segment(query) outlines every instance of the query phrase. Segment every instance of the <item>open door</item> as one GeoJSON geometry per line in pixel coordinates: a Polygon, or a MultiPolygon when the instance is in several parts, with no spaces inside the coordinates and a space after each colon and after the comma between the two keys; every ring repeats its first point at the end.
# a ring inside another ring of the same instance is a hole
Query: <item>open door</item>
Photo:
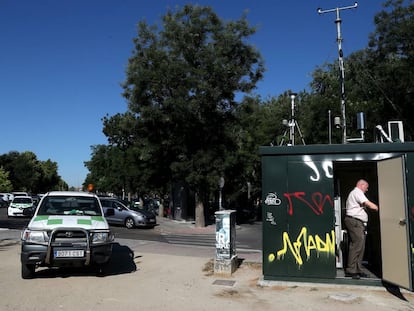
{"type": "Polygon", "coordinates": [[[406,196],[405,172],[404,157],[399,157],[380,161],[377,163],[378,177],[379,213],[380,220],[381,242],[383,280],[407,289],[412,290],[410,248],[406,196]]]}

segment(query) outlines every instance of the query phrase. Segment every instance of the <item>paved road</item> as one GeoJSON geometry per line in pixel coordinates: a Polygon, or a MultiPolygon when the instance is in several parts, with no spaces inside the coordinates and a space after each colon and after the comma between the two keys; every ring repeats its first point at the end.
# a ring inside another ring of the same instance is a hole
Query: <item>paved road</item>
{"type": "MultiPolygon", "coordinates": [[[[171,244],[182,245],[206,247],[215,247],[215,225],[204,228],[200,228],[203,230],[194,231],[194,224],[190,222],[182,222],[164,218],[157,217],[158,225],[154,228],[140,228],[130,229],[120,226],[111,226],[111,229],[114,233],[116,238],[125,239],[149,241],[162,242],[171,244]]],[[[262,227],[260,221],[255,223],[238,225],[236,229],[236,240],[237,248],[242,250],[259,251],[262,249],[262,227]]],[[[28,223],[29,219],[25,218],[7,218],[7,208],[2,208],[0,211],[0,228],[9,229],[22,230],[28,223]]]]}
{"type": "Polygon", "coordinates": [[[118,240],[115,244],[109,272],[105,277],[97,277],[95,270],[84,268],[48,269],[40,268],[36,273],[36,278],[31,280],[23,280],[20,276],[19,243],[14,237],[18,237],[20,230],[0,230],[0,266],[1,310],[37,311],[50,311],[54,310],[69,311],[77,309],[98,311],[121,310],[157,310],[184,311],[197,310],[214,311],[219,309],[245,311],[256,310],[289,310],[293,311],[312,310],[322,311],[341,310],[353,311],[366,310],[386,311],[393,310],[409,311],[414,309],[414,297],[412,293],[403,292],[399,297],[379,287],[353,286],[337,286],[330,284],[315,284],[261,281],[261,265],[250,261],[242,261],[241,265],[231,277],[213,274],[212,261],[215,252],[207,247],[190,247],[152,241],[132,240],[118,240]]]}
{"type": "MultiPolygon", "coordinates": [[[[210,243],[210,235],[214,236],[215,228],[211,226],[204,228],[196,228],[191,224],[162,219],[159,226],[152,230],[131,230],[141,236],[151,233],[160,237],[164,242],[136,239],[123,239],[118,237],[115,244],[110,272],[105,278],[95,278],[96,272],[88,269],[39,269],[34,280],[27,281],[20,278],[19,243],[20,229],[0,229],[0,286],[2,290],[2,310],[71,310],[75,309],[104,311],[116,309],[169,310],[216,310],[224,307],[228,310],[310,310],[327,311],[332,309],[353,311],[364,310],[413,310],[414,294],[403,291],[393,294],[379,287],[354,286],[350,287],[329,285],[276,282],[260,282],[261,274],[261,254],[253,252],[239,253],[241,265],[233,275],[225,278],[211,273],[211,260],[214,256],[214,248],[206,246],[210,243]],[[188,247],[188,235],[193,235],[207,245],[188,247]]],[[[258,228],[260,224],[249,226],[238,226],[237,232],[239,237],[249,235],[258,228]]],[[[12,225],[23,223],[28,220],[14,219],[12,225]]],[[[4,217],[0,221],[8,222],[4,217]]]]}

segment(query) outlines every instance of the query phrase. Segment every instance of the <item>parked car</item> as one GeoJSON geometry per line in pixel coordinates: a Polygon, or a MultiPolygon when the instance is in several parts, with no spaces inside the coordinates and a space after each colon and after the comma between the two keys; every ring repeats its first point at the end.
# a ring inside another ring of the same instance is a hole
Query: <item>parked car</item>
{"type": "Polygon", "coordinates": [[[35,211],[31,220],[21,235],[21,275],[23,279],[33,278],[36,267],[87,266],[96,265],[102,273],[103,266],[110,260],[112,252],[112,245],[114,237],[104,216],[99,199],[96,195],[84,192],[60,191],[56,191],[45,194],[35,211]]]}
{"type": "Polygon", "coordinates": [[[110,210],[111,215],[105,216],[109,224],[118,225],[122,225],[130,229],[136,227],[152,227],[156,226],[156,217],[154,213],[143,210],[131,209],[118,200],[113,198],[104,197],[100,197],[100,200],[105,213],[106,215],[110,210]]]}
{"type": "Polygon", "coordinates": [[[25,217],[24,210],[27,209],[33,209],[34,205],[32,198],[28,196],[15,196],[14,198],[8,207],[8,217],[25,217]]]}
{"type": "Polygon", "coordinates": [[[0,206],[1,208],[8,207],[9,204],[12,199],[11,198],[11,194],[9,193],[0,193],[0,206]]]}
{"type": "Polygon", "coordinates": [[[12,199],[11,193],[0,193],[0,198],[4,200],[5,201],[11,201],[12,199]]]}
{"type": "Polygon", "coordinates": [[[3,198],[0,197],[0,208],[7,208],[9,204],[8,201],[4,201],[3,198]]]}
{"type": "Polygon", "coordinates": [[[13,193],[12,191],[13,198],[17,196],[28,196],[30,195],[26,192],[20,191],[14,191],[13,193]]]}

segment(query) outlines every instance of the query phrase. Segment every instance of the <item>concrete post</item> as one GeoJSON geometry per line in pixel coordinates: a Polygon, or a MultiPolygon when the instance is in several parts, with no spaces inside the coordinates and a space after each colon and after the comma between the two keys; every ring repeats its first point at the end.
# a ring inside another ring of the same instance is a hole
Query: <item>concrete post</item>
{"type": "Polygon", "coordinates": [[[223,274],[230,275],[236,270],[237,266],[237,258],[235,240],[236,242],[236,211],[232,210],[223,210],[215,212],[216,224],[216,254],[214,264],[214,272],[219,274],[223,274]]]}

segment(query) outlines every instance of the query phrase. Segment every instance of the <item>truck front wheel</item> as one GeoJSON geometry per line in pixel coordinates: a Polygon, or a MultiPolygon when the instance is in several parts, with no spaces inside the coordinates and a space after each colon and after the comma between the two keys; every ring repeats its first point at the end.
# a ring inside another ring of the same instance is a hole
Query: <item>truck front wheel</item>
{"type": "Polygon", "coordinates": [[[35,269],[35,265],[33,264],[23,264],[22,262],[21,269],[21,277],[24,279],[30,279],[34,277],[35,269]]]}

